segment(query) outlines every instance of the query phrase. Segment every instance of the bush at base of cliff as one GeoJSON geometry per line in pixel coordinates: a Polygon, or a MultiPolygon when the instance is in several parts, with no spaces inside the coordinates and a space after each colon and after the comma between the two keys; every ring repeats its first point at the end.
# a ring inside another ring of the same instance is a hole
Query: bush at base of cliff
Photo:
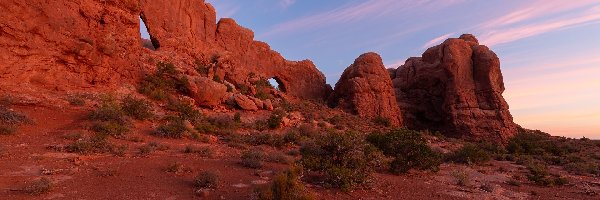
{"type": "Polygon", "coordinates": [[[302,146],[301,150],[302,158],[300,161],[304,168],[323,176],[325,183],[332,187],[348,190],[368,182],[376,168],[380,165],[383,157],[377,149],[364,141],[364,138],[353,132],[332,132],[318,138],[313,142],[309,142],[302,146]]]}
{"type": "Polygon", "coordinates": [[[436,152],[429,147],[426,141],[419,132],[404,129],[400,129],[385,133],[376,132],[369,135],[366,140],[382,151],[386,156],[390,156],[394,158],[390,165],[390,171],[396,174],[408,172],[410,169],[429,170],[437,171],[439,166],[442,162],[442,156],[440,153],[436,152]]]}

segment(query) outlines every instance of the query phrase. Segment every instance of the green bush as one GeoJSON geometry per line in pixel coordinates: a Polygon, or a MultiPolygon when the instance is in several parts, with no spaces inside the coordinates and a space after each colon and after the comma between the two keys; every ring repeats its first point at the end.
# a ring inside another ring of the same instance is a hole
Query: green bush
{"type": "Polygon", "coordinates": [[[380,132],[371,133],[366,140],[381,150],[386,156],[390,156],[394,158],[390,165],[390,171],[396,174],[408,172],[410,169],[429,170],[437,171],[439,166],[442,162],[442,155],[439,153],[432,150],[428,145],[426,141],[419,132],[413,131],[406,129],[400,129],[385,133],[378,133],[380,132]]]}
{"type": "Polygon", "coordinates": [[[458,163],[462,163],[472,165],[470,164],[475,164],[477,165],[482,164],[491,160],[492,156],[491,154],[479,146],[474,144],[468,143],[462,147],[453,153],[450,157],[451,160],[458,163]]]}
{"type": "Polygon", "coordinates": [[[69,96],[67,99],[67,101],[71,104],[69,105],[78,106],[84,106],[86,102],[85,101],[84,99],[79,96],[69,96]]]}
{"type": "Polygon", "coordinates": [[[568,183],[568,180],[557,175],[552,175],[549,173],[546,165],[539,163],[534,163],[527,166],[528,171],[529,169],[529,173],[527,176],[528,179],[533,182],[539,185],[546,186],[548,186],[563,185],[568,183]]]}
{"type": "Polygon", "coordinates": [[[193,105],[188,102],[186,102],[171,98],[171,99],[168,100],[167,109],[178,113],[178,114],[182,119],[187,120],[193,121],[198,120],[202,116],[200,112],[199,111],[195,109],[194,105],[193,105]]]}
{"type": "Polygon", "coordinates": [[[23,189],[24,192],[31,195],[39,195],[44,194],[49,192],[53,189],[53,185],[51,181],[47,178],[43,177],[42,178],[34,181],[30,183],[23,189]]]}
{"type": "Polygon", "coordinates": [[[19,124],[26,123],[30,121],[28,117],[24,115],[11,110],[7,108],[1,107],[0,108],[0,124],[7,124],[14,125],[19,124]]]}
{"type": "Polygon", "coordinates": [[[373,122],[377,125],[386,127],[390,127],[392,125],[390,119],[380,116],[379,116],[375,118],[374,117],[373,122]]]}
{"type": "Polygon", "coordinates": [[[112,152],[114,148],[113,144],[109,142],[107,137],[103,135],[97,135],[95,136],[90,138],[82,139],[78,140],[73,143],[70,144],[65,147],[65,150],[70,153],[88,154],[93,153],[105,153],[112,152]]]}
{"type": "Polygon", "coordinates": [[[125,114],[119,104],[118,104],[113,100],[104,100],[99,106],[99,107],[94,110],[90,112],[88,116],[90,120],[108,122],[114,122],[122,124],[123,124],[128,120],[125,118],[125,114]]]}
{"type": "Polygon", "coordinates": [[[280,135],[276,134],[265,133],[261,133],[259,134],[255,134],[248,136],[246,142],[248,143],[255,146],[263,145],[267,145],[275,147],[280,147],[284,146],[285,142],[284,137],[280,135]]]}
{"type": "Polygon", "coordinates": [[[303,186],[299,180],[299,174],[301,173],[302,169],[298,167],[289,170],[274,177],[273,181],[270,186],[257,190],[257,195],[259,200],[310,200],[315,199],[312,194],[307,191],[303,186]]]}
{"type": "Polygon", "coordinates": [[[241,156],[241,164],[245,167],[257,169],[262,167],[263,165],[262,161],[266,158],[266,154],[263,151],[255,149],[243,152],[241,156]]]}
{"type": "Polygon", "coordinates": [[[281,125],[282,121],[286,114],[284,110],[279,110],[279,109],[272,112],[268,120],[267,119],[267,124],[270,130],[271,129],[277,129],[281,127],[281,125]]]}
{"type": "Polygon", "coordinates": [[[182,75],[178,72],[173,64],[160,62],[157,65],[157,69],[154,74],[151,74],[145,77],[138,88],[138,92],[147,96],[155,100],[165,100],[169,95],[169,93],[175,93],[175,92],[186,95],[190,95],[190,87],[189,82],[186,77],[182,75]]]}
{"type": "Polygon", "coordinates": [[[91,130],[97,133],[104,135],[118,137],[122,136],[128,132],[129,132],[129,128],[121,123],[112,121],[108,121],[104,122],[98,122],[94,124],[91,128],[91,130]]]}
{"type": "Polygon", "coordinates": [[[132,96],[129,95],[124,98],[121,104],[122,109],[125,114],[138,120],[143,120],[148,119],[154,116],[152,112],[152,108],[148,102],[142,99],[137,99],[132,96]]]}
{"type": "Polygon", "coordinates": [[[167,122],[168,123],[159,126],[153,133],[153,135],[160,137],[173,138],[177,139],[178,138],[183,138],[187,132],[188,130],[185,124],[185,120],[179,117],[168,117],[167,122]]]}
{"type": "Polygon", "coordinates": [[[16,132],[16,128],[14,126],[10,125],[4,125],[0,124],[0,135],[11,135],[15,133],[16,132]]]}
{"type": "Polygon", "coordinates": [[[332,132],[322,136],[313,142],[304,144],[301,149],[302,157],[300,161],[306,170],[317,172],[323,175],[327,184],[332,187],[339,188],[347,190],[359,185],[365,184],[371,177],[374,171],[381,163],[381,155],[374,146],[364,142],[363,138],[356,133],[352,132],[338,133],[340,132],[332,132]]]}
{"type": "Polygon", "coordinates": [[[194,179],[194,186],[197,188],[217,188],[218,186],[219,180],[219,176],[217,173],[209,171],[203,171],[198,174],[194,179]]]}

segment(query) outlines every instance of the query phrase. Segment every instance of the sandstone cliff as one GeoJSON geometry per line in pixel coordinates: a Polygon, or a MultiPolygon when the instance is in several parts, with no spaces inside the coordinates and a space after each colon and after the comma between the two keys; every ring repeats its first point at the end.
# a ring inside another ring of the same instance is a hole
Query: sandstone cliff
{"type": "Polygon", "coordinates": [[[366,53],[357,58],[354,63],[345,70],[337,84],[335,85],[335,89],[329,99],[329,104],[334,107],[339,107],[344,109],[359,116],[373,119],[378,118],[384,118],[390,121],[392,125],[397,126],[401,125],[400,109],[397,104],[393,87],[388,72],[385,68],[381,58],[377,53],[366,53]]]}
{"type": "Polygon", "coordinates": [[[496,54],[483,45],[479,45],[477,40],[474,36],[466,34],[457,39],[449,39],[439,45],[432,47],[425,51],[421,58],[409,58],[404,65],[391,73],[398,103],[402,110],[404,122],[409,128],[418,129],[425,129],[441,131],[451,136],[476,139],[495,140],[507,141],[507,139],[516,134],[516,126],[509,111],[509,107],[502,95],[504,88],[503,78],[500,69],[500,62],[496,54]]]}
{"type": "Polygon", "coordinates": [[[215,65],[214,74],[236,85],[247,84],[250,73],[265,78],[276,78],[289,95],[310,99],[324,99],[331,89],[325,82],[325,76],[309,61],[294,62],[286,60],[263,42],[254,41],[253,32],[236,24],[232,19],[222,19],[217,24],[215,8],[201,0],[176,0],[170,1],[148,0],[91,0],[87,1],[65,0],[33,0],[29,1],[5,0],[0,3],[0,48],[0,79],[3,87],[25,87],[55,89],[71,88],[108,87],[125,83],[135,84],[143,74],[153,70],[156,60],[175,63],[186,74],[195,75],[196,60],[215,65]],[[140,35],[140,18],[144,20],[150,34],[152,44],[156,51],[145,49],[140,35]]]}

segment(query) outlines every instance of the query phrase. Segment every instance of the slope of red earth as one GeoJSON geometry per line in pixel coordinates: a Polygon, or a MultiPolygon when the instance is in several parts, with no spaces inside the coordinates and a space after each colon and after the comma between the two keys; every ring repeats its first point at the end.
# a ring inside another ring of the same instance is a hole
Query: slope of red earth
{"type": "MultiPolygon", "coordinates": [[[[234,147],[221,140],[203,142],[187,139],[166,139],[154,137],[149,134],[154,128],[152,122],[138,122],[129,134],[121,139],[110,138],[112,143],[127,146],[123,156],[116,156],[112,154],[91,154],[85,155],[56,151],[56,148],[73,142],[68,136],[74,133],[85,133],[89,124],[86,119],[91,107],[80,107],[34,102],[29,104],[20,104],[12,106],[13,110],[27,115],[33,122],[20,127],[14,135],[0,136],[0,199],[255,199],[254,188],[269,183],[273,175],[288,168],[285,164],[266,163],[261,170],[245,168],[239,164],[241,151],[246,148],[234,147]],[[194,190],[193,179],[201,171],[216,171],[220,176],[217,188],[198,193],[194,190]],[[38,196],[27,194],[23,189],[39,178],[48,178],[52,184],[51,191],[38,196]],[[183,153],[183,149],[189,145],[212,148],[216,153],[211,159],[200,155],[183,153]],[[142,156],[139,149],[151,143],[166,147],[142,156]],[[178,165],[176,172],[166,172],[171,165],[178,165]]],[[[316,184],[302,183],[319,199],[597,199],[600,188],[600,179],[591,177],[569,175],[560,169],[550,169],[568,178],[570,183],[564,186],[550,187],[542,187],[525,183],[520,186],[511,186],[506,182],[516,174],[526,174],[526,168],[507,161],[492,161],[482,166],[468,166],[452,164],[443,164],[438,172],[412,172],[407,175],[398,176],[385,173],[376,173],[372,184],[367,188],[346,192],[335,189],[324,188],[316,184]],[[469,181],[463,186],[457,185],[456,172],[467,174],[469,181]]],[[[284,153],[294,148],[289,146],[281,148],[261,146],[266,152],[280,151],[284,153]]],[[[263,112],[243,113],[242,119],[257,117],[268,115],[268,110],[263,112]]],[[[441,148],[449,148],[454,144],[444,141],[432,139],[433,144],[441,148]]]]}

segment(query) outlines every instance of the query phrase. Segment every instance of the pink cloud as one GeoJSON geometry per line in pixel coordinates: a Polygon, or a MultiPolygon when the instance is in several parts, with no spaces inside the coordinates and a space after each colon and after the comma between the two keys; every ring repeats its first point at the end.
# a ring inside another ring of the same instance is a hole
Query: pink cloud
{"type": "Polygon", "coordinates": [[[299,30],[312,29],[332,24],[347,23],[368,18],[371,19],[383,16],[387,16],[393,14],[402,14],[406,11],[410,10],[431,9],[436,9],[465,1],[463,0],[453,0],[440,2],[436,1],[421,1],[397,0],[368,0],[359,4],[347,5],[328,11],[297,19],[282,23],[274,26],[272,30],[261,35],[266,36],[296,31],[299,30]]]}
{"type": "Polygon", "coordinates": [[[479,33],[481,43],[486,45],[491,46],[507,43],[534,36],[546,33],[570,28],[591,23],[600,22],[600,14],[598,10],[599,1],[595,0],[565,1],[557,0],[538,0],[522,6],[519,10],[506,14],[502,17],[490,20],[481,24],[474,28],[474,31],[479,33]],[[584,11],[578,11],[578,9],[584,9],[588,9],[584,11]],[[547,19],[544,21],[538,21],[541,19],[547,19]]]}
{"type": "Polygon", "coordinates": [[[500,31],[492,31],[488,33],[483,35],[480,40],[481,43],[490,46],[507,43],[526,38],[538,35],[545,33],[575,27],[573,26],[583,25],[591,23],[595,23],[600,22],[600,13],[596,13],[574,18],[567,19],[556,21],[548,22],[532,25],[527,25],[515,28],[511,28],[506,30],[500,31]]]}
{"type": "Polygon", "coordinates": [[[447,39],[452,35],[455,33],[449,33],[444,35],[443,35],[433,39],[424,44],[422,47],[424,49],[431,47],[438,44],[447,39]]]}

